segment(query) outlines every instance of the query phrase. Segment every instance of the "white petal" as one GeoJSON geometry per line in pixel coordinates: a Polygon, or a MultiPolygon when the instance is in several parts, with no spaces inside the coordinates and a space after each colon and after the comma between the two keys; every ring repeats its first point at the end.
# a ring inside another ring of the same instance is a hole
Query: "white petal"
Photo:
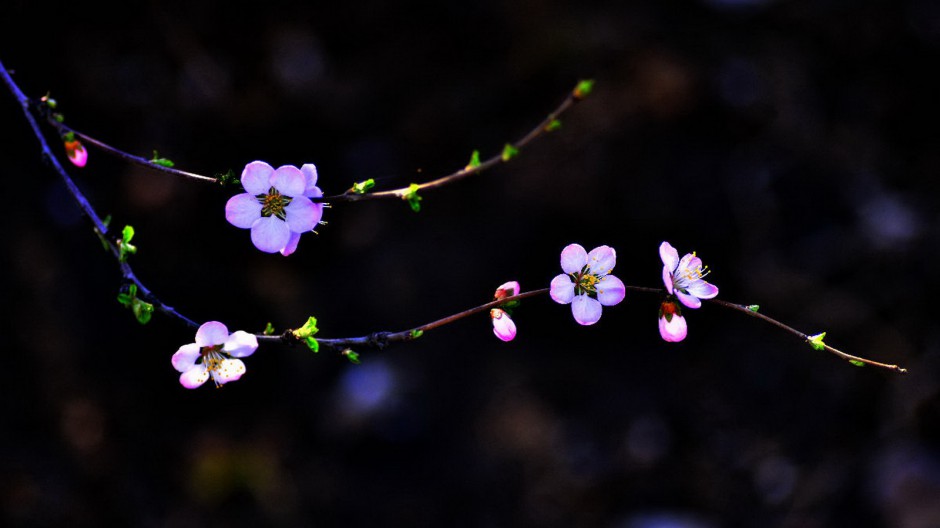
{"type": "Polygon", "coordinates": [[[605,275],[611,272],[616,263],[616,251],[610,247],[605,245],[593,249],[587,256],[590,270],[596,275],[605,275]]]}
{"type": "Polygon", "coordinates": [[[620,279],[612,275],[607,275],[596,284],[597,298],[601,305],[606,306],[612,306],[621,302],[625,296],[625,286],[620,279]]]}
{"type": "Polygon", "coordinates": [[[300,170],[303,174],[305,178],[306,188],[308,190],[316,186],[318,179],[318,173],[315,164],[309,163],[301,166],[300,170]]]}
{"type": "Polygon", "coordinates": [[[672,314],[671,321],[667,321],[665,317],[660,317],[659,322],[659,328],[661,336],[666,342],[678,342],[683,340],[687,334],[687,325],[684,317],[676,314],[672,314]]]}
{"type": "Polygon", "coordinates": [[[241,183],[246,192],[252,195],[265,194],[271,188],[270,178],[274,171],[273,166],[261,161],[255,161],[248,164],[244,169],[241,176],[241,183]]]}
{"type": "Polygon", "coordinates": [[[247,332],[239,330],[231,334],[223,347],[223,351],[233,357],[237,358],[250,356],[258,349],[258,342],[256,336],[247,332]]]}
{"type": "Polygon", "coordinates": [[[180,375],[179,381],[185,388],[192,389],[199,387],[207,381],[209,377],[209,374],[205,365],[198,365],[193,368],[188,370],[180,375]]]}
{"type": "Polygon", "coordinates": [[[246,372],[246,368],[243,362],[239,359],[226,359],[221,361],[218,368],[211,373],[213,380],[220,384],[224,384],[233,381],[237,380],[246,372]]]}
{"type": "Polygon", "coordinates": [[[498,309],[493,309],[491,312],[492,321],[494,333],[499,339],[505,342],[513,340],[516,335],[516,326],[510,316],[502,310],[498,309]]]}
{"type": "Polygon", "coordinates": [[[575,297],[571,304],[572,308],[572,313],[576,321],[582,325],[591,325],[595,323],[600,319],[602,312],[602,305],[595,299],[590,298],[588,295],[583,294],[575,297]]]}
{"type": "Polygon", "coordinates": [[[568,274],[580,272],[584,266],[588,261],[587,251],[580,244],[570,244],[563,249],[560,260],[563,271],[568,274]]]}
{"type": "Polygon", "coordinates": [[[293,166],[286,165],[278,168],[271,177],[271,185],[282,194],[287,196],[294,197],[302,196],[306,187],[305,177],[299,169],[293,166]]]}
{"type": "Polygon", "coordinates": [[[668,268],[670,272],[675,271],[679,263],[679,259],[677,250],[667,242],[664,241],[659,248],[661,258],[666,268],[668,268]]]}
{"type": "Polygon", "coordinates": [[[690,295],[677,290],[675,294],[682,304],[690,308],[695,309],[699,308],[701,306],[701,302],[698,298],[693,295],[690,295]]]}
{"type": "Polygon", "coordinates": [[[552,299],[561,304],[567,304],[571,302],[575,295],[574,284],[569,276],[564,274],[557,275],[552,281],[550,288],[550,295],[552,299]]]}
{"type": "Polygon", "coordinates": [[[230,335],[227,328],[223,323],[215,321],[211,321],[201,325],[196,334],[196,344],[200,347],[214,346],[224,344],[230,335]]]}
{"type": "Polygon", "coordinates": [[[261,217],[262,205],[255,196],[248,193],[241,193],[230,198],[226,204],[225,209],[225,217],[227,221],[236,227],[244,229],[250,228],[253,222],[261,217]]]}
{"type": "Polygon", "coordinates": [[[286,222],[276,217],[272,216],[270,217],[262,217],[255,221],[251,228],[251,239],[254,245],[260,250],[269,253],[274,253],[279,251],[286,246],[290,238],[290,230],[286,222]]]}
{"type": "Polygon", "coordinates": [[[199,344],[191,343],[180,347],[176,353],[172,357],[171,362],[174,368],[179,372],[185,372],[195,366],[197,361],[201,356],[199,344]]]}
{"type": "Polygon", "coordinates": [[[322,204],[314,204],[307,198],[303,196],[293,198],[289,205],[285,206],[286,221],[289,227],[292,232],[303,233],[313,230],[317,225],[322,217],[323,208],[322,204]]]}

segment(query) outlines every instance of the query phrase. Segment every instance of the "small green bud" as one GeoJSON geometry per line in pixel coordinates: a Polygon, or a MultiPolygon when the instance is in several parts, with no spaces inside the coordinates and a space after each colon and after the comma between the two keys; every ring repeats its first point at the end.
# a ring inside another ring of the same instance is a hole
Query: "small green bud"
{"type": "Polygon", "coordinates": [[[759,311],[760,307],[759,305],[753,304],[751,305],[746,306],[747,309],[755,313],[759,311]]]}
{"type": "Polygon", "coordinates": [[[346,349],[342,351],[342,355],[346,357],[351,363],[356,364],[362,364],[357,353],[350,349],[346,349]]]}
{"type": "Polygon", "coordinates": [[[861,361],[857,360],[849,360],[849,362],[853,365],[860,367],[864,367],[865,365],[865,363],[861,361]]]}
{"type": "MultiPolygon", "coordinates": [[[[102,244],[104,250],[107,251],[110,249],[110,245],[104,234],[95,227],[94,230],[95,234],[97,235],[102,244]]],[[[110,225],[111,219],[111,215],[107,215],[102,221],[102,223],[106,228],[110,225]]]]}
{"type": "Polygon", "coordinates": [[[424,332],[421,330],[411,330],[410,335],[411,339],[416,339],[422,336],[424,332]]]}
{"type": "Polygon", "coordinates": [[[166,158],[162,158],[158,156],[158,152],[155,150],[153,150],[153,156],[150,162],[154,164],[169,168],[174,167],[175,163],[166,158]]]}
{"type": "Polygon", "coordinates": [[[544,130],[547,132],[552,132],[560,129],[562,125],[561,121],[557,119],[553,119],[546,125],[544,130]]]}
{"type": "Polygon", "coordinates": [[[57,106],[57,101],[51,97],[48,93],[40,99],[41,103],[42,103],[51,109],[55,109],[57,106]]]}
{"type": "Polygon", "coordinates": [[[64,121],[64,116],[60,113],[54,113],[52,117],[55,121],[59,123],[63,123],[64,121]]]}
{"type": "Polygon", "coordinates": [[[505,162],[507,162],[519,154],[519,149],[512,145],[507,143],[504,147],[501,155],[501,159],[505,162]]]}
{"type": "Polygon", "coordinates": [[[465,170],[471,170],[476,168],[481,165],[480,154],[478,150],[474,150],[471,155],[470,161],[465,168],[465,170]]]}
{"type": "Polygon", "coordinates": [[[266,326],[262,333],[264,335],[269,336],[274,334],[275,333],[275,329],[271,322],[267,322],[266,326]]]}
{"type": "Polygon", "coordinates": [[[140,324],[147,324],[151,319],[155,307],[150,303],[148,303],[139,299],[134,299],[132,307],[132,311],[140,324]]]}
{"type": "Polygon", "coordinates": [[[312,352],[317,353],[319,352],[319,345],[317,340],[311,336],[309,336],[304,339],[305,344],[312,352]]]}
{"type": "Polygon", "coordinates": [[[136,254],[138,248],[130,243],[134,235],[134,228],[127,224],[122,231],[122,238],[117,243],[120,252],[119,257],[119,262],[126,262],[128,255],[132,254],[136,254]]]}
{"type": "Polygon", "coordinates": [[[235,174],[233,170],[229,169],[224,173],[218,173],[214,175],[218,183],[222,186],[232,185],[236,185],[240,184],[240,180],[238,178],[235,174]]]}
{"type": "Polygon", "coordinates": [[[589,95],[590,95],[593,90],[594,84],[594,80],[581,80],[577,85],[573,92],[574,97],[579,100],[583,99],[589,95]]]}
{"type": "Polygon", "coordinates": [[[355,183],[350,190],[354,193],[359,194],[364,194],[375,186],[375,181],[371,178],[362,182],[355,183]]]}
{"type": "Polygon", "coordinates": [[[421,202],[423,198],[416,193],[420,189],[420,185],[413,183],[411,183],[406,193],[402,195],[402,199],[408,202],[409,205],[413,212],[419,212],[421,209],[421,202]]]}
{"type": "Polygon", "coordinates": [[[318,332],[318,329],[316,325],[317,321],[316,317],[310,316],[303,326],[290,332],[298,339],[306,339],[318,332]]]}
{"type": "Polygon", "coordinates": [[[807,337],[807,343],[817,351],[825,351],[826,347],[825,343],[823,341],[826,335],[826,332],[822,332],[822,333],[807,337]]]}

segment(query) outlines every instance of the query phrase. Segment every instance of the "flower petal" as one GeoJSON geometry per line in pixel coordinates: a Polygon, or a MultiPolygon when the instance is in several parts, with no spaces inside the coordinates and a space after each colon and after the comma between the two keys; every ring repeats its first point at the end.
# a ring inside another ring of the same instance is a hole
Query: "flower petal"
{"type": "Polygon", "coordinates": [[[491,315],[494,333],[499,339],[505,342],[513,340],[516,335],[516,325],[508,314],[500,309],[496,308],[491,310],[491,315]]]}
{"type": "Polygon", "coordinates": [[[621,302],[625,296],[625,285],[620,279],[612,275],[608,275],[603,278],[595,285],[597,293],[597,300],[604,306],[612,306],[621,302]]]}
{"type": "Polygon", "coordinates": [[[587,256],[590,269],[594,274],[601,276],[605,275],[611,272],[616,263],[616,251],[611,247],[604,245],[593,249],[587,256]]]}
{"type": "Polygon", "coordinates": [[[664,240],[659,249],[660,255],[665,267],[669,269],[670,272],[675,271],[679,263],[679,259],[677,250],[673,246],[664,240]]]}
{"type": "Polygon", "coordinates": [[[520,284],[516,281],[510,281],[501,285],[496,289],[496,293],[494,296],[497,298],[501,298],[518,295],[520,288],[520,284]],[[502,292],[502,295],[499,293],[502,292]]]}
{"type": "Polygon", "coordinates": [[[571,304],[572,308],[572,313],[576,321],[582,325],[591,325],[595,323],[600,319],[602,312],[602,307],[601,303],[587,295],[582,294],[575,297],[571,304]]]}
{"type": "Polygon", "coordinates": [[[584,266],[588,261],[587,251],[580,244],[570,244],[564,248],[561,254],[561,266],[564,272],[569,274],[580,272],[584,266]]]}
{"type": "Polygon", "coordinates": [[[205,383],[209,377],[208,371],[205,365],[197,365],[193,368],[188,370],[180,375],[179,381],[186,389],[194,389],[205,383]]]}
{"type": "Polygon", "coordinates": [[[304,196],[311,197],[317,197],[322,196],[322,193],[317,186],[318,174],[315,164],[303,164],[300,169],[305,178],[305,187],[304,196]]]}
{"type": "Polygon", "coordinates": [[[711,299],[718,295],[718,288],[715,286],[703,280],[699,280],[694,282],[687,287],[687,291],[692,295],[700,299],[711,299]]]}
{"type": "Polygon", "coordinates": [[[662,273],[662,278],[666,289],[669,294],[674,294],[674,282],[672,272],[668,265],[664,265],[662,273]]]}
{"type": "Polygon", "coordinates": [[[271,185],[282,194],[287,196],[294,197],[302,196],[306,187],[306,181],[304,175],[298,168],[288,165],[277,168],[271,177],[271,185]]]}
{"type": "Polygon", "coordinates": [[[687,325],[684,317],[677,314],[673,314],[669,322],[664,315],[659,318],[659,328],[661,336],[666,342],[678,342],[683,340],[687,334],[687,325]]]}
{"type": "Polygon", "coordinates": [[[675,294],[682,304],[690,308],[695,309],[699,308],[701,306],[701,302],[699,298],[693,295],[688,294],[676,289],[675,294]]]}
{"type": "Polygon", "coordinates": [[[244,169],[241,176],[241,183],[246,192],[254,196],[255,195],[267,193],[271,186],[270,178],[274,171],[273,166],[261,161],[255,161],[248,164],[244,169]]]}
{"type": "Polygon", "coordinates": [[[290,232],[290,237],[285,247],[280,250],[280,253],[284,256],[288,256],[296,251],[301,235],[301,233],[292,232],[290,232]]]}
{"type": "Polygon", "coordinates": [[[574,288],[574,284],[569,276],[564,274],[559,274],[552,280],[550,288],[550,295],[552,299],[561,304],[569,304],[573,300],[575,293],[574,288]]]}
{"type": "Polygon", "coordinates": [[[262,204],[252,195],[248,193],[241,193],[230,198],[226,204],[225,211],[225,217],[227,221],[236,227],[244,229],[250,228],[253,222],[261,217],[262,204]]]}
{"type": "Polygon", "coordinates": [[[274,216],[258,218],[251,227],[251,239],[256,248],[264,252],[271,253],[277,252],[286,247],[290,237],[290,230],[288,226],[285,222],[274,216]]]}
{"type": "Polygon", "coordinates": [[[687,277],[696,275],[693,273],[687,273],[687,270],[700,270],[702,265],[701,260],[692,253],[688,253],[682,257],[682,258],[679,262],[677,272],[680,275],[687,277]]]}
{"type": "Polygon", "coordinates": [[[225,343],[222,350],[231,356],[237,358],[250,356],[258,349],[258,342],[256,336],[247,332],[239,330],[231,334],[225,343]]]}
{"type": "Polygon", "coordinates": [[[185,372],[196,366],[196,362],[201,356],[199,344],[191,343],[180,347],[176,353],[172,357],[171,362],[174,368],[179,372],[185,372]]]}
{"type": "Polygon", "coordinates": [[[197,331],[195,340],[195,344],[201,347],[206,347],[224,344],[229,337],[229,333],[226,326],[223,323],[215,321],[203,323],[197,331]]]}
{"type": "Polygon", "coordinates": [[[245,364],[239,359],[223,359],[220,363],[217,369],[211,372],[212,378],[216,383],[223,384],[237,380],[246,372],[245,364]]]}
{"type": "Polygon", "coordinates": [[[292,199],[291,203],[285,207],[286,221],[291,231],[301,233],[311,231],[318,223],[322,216],[323,206],[320,204],[314,204],[307,198],[303,196],[299,196],[292,199]]]}

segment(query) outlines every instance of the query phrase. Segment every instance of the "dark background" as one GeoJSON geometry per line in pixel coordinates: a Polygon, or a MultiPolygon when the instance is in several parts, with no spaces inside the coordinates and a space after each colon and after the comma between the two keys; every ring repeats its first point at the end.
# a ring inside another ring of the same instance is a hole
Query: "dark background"
{"type": "Polygon", "coordinates": [[[4,188],[0,298],[8,310],[0,328],[0,507],[4,526],[599,526],[623,528],[811,527],[940,527],[940,344],[931,301],[937,293],[938,217],[940,5],[930,1],[651,0],[639,2],[270,2],[249,7],[199,2],[125,2],[118,7],[11,0],[1,8],[0,57],[27,95],[53,94],[70,125],[130,152],[149,157],[154,148],[186,170],[213,175],[259,158],[275,165],[315,162],[327,194],[373,176],[383,190],[430,179],[464,166],[474,148],[489,156],[530,129],[582,78],[596,78],[596,93],[563,117],[563,129],[530,145],[516,161],[426,195],[419,215],[397,200],[334,206],[318,236],[306,235],[291,258],[262,254],[222,214],[231,190],[140,169],[91,148],[87,168],[69,170],[101,214],[137,228],[135,270],[162,299],[197,321],[222,320],[232,329],[293,328],[315,314],[325,338],[409,328],[487,301],[498,284],[516,278],[525,289],[545,288],[558,269],[558,253],[570,242],[618,249],[617,275],[630,285],[660,286],[659,242],[700,252],[725,300],[752,304],[808,333],[829,331],[827,342],[848,352],[908,367],[908,376],[851,366],[771,326],[714,305],[686,311],[690,336],[681,344],[663,343],[656,330],[657,295],[634,293],[587,329],[546,297],[527,300],[515,316],[520,335],[509,345],[494,339],[486,316],[473,317],[385,351],[359,350],[364,364],[353,366],[337,354],[268,344],[246,360],[248,374],[224,388],[181,389],[169,359],[194,331],[161,315],[142,327],[115,300],[121,276],[40,154],[14,98],[0,93],[0,175],[4,188]]]}

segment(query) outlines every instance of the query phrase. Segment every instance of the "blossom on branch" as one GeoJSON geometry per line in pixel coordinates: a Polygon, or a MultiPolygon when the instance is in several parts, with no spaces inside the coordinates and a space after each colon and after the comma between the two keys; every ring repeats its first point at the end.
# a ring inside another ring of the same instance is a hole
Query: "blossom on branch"
{"type": "Polygon", "coordinates": [[[681,308],[677,301],[689,308],[696,309],[701,306],[701,300],[714,298],[718,293],[718,288],[702,279],[710,272],[694,252],[684,255],[680,260],[677,250],[665,240],[660,247],[660,254],[663,264],[662,278],[668,294],[659,311],[659,328],[661,336],[666,342],[680,342],[687,336],[687,324],[681,313],[681,308]]]}
{"type": "Polygon", "coordinates": [[[81,168],[85,166],[87,162],[88,154],[82,143],[75,139],[73,139],[64,141],[64,145],[68,159],[76,166],[81,168]]]}
{"type": "Polygon", "coordinates": [[[237,331],[231,334],[222,322],[211,321],[201,325],[196,334],[194,343],[181,346],[172,358],[172,366],[181,373],[180,382],[185,388],[192,389],[199,387],[211,377],[218,387],[228,382],[238,380],[246,371],[245,365],[239,358],[250,356],[259,346],[255,335],[242,331],[237,331]]]}
{"type": "Polygon", "coordinates": [[[678,342],[683,340],[687,334],[687,325],[685,320],[681,313],[681,309],[678,303],[670,300],[666,300],[661,305],[659,313],[659,328],[661,336],[666,342],[678,342]]]}
{"type": "MultiPolygon", "coordinates": [[[[505,342],[513,340],[516,335],[516,327],[507,309],[497,308],[490,309],[490,313],[494,334],[500,339],[505,342]]],[[[498,287],[494,295],[494,299],[498,300],[519,294],[520,286],[518,282],[514,281],[509,281],[498,287]]]]}
{"type": "Polygon", "coordinates": [[[252,243],[260,250],[269,253],[280,252],[285,256],[291,254],[296,248],[301,234],[312,230],[321,220],[324,204],[311,202],[310,197],[319,197],[323,194],[316,185],[317,173],[314,164],[306,164],[301,169],[287,165],[275,169],[270,165],[260,160],[247,164],[241,175],[241,182],[246,192],[231,197],[226,204],[226,220],[236,227],[251,230],[252,243]]]}
{"type": "Polygon", "coordinates": [[[551,298],[560,304],[572,304],[572,314],[578,323],[584,325],[594,324],[601,318],[602,306],[612,306],[621,302],[625,296],[625,286],[621,280],[610,274],[616,263],[616,251],[607,245],[594,248],[589,254],[580,244],[570,244],[561,252],[561,268],[566,273],[556,276],[551,283],[550,292],[551,298]]]}

